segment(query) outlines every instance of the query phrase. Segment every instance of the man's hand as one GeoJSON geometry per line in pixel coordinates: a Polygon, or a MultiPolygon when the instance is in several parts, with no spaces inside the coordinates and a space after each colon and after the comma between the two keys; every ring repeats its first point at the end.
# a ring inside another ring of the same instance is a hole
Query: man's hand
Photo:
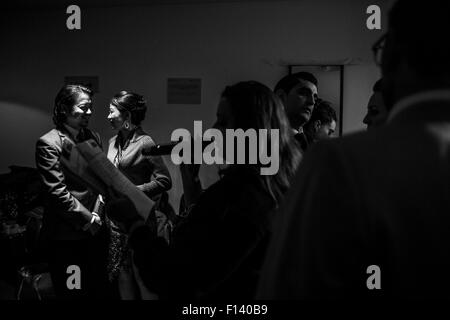
{"type": "Polygon", "coordinates": [[[94,221],[91,225],[89,229],[89,230],[93,236],[94,235],[98,232],[102,225],[102,223],[101,218],[97,215],[95,215],[94,221]]]}
{"type": "Polygon", "coordinates": [[[83,226],[85,227],[81,228],[85,231],[89,231],[92,235],[95,235],[101,227],[102,226],[102,222],[101,219],[97,213],[93,212],[92,211],[92,216],[91,221],[90,221],[83,226]]]}

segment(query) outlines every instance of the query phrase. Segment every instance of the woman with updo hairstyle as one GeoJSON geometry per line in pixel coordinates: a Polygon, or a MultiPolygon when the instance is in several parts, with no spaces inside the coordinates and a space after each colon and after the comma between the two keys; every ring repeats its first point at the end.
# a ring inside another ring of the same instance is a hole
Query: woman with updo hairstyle
{"type": "MultiPolygon", "coordinates": [[[[116,135],[109,140],[107,155],[108,159],[133,183],[149,197],[156,201],[163,193],[171,188],[171,178],[167,168],[160,156],[147,156],[142,154],[142,150],[149,148],[155,144],[151,137],[142,129],[141,124],[145,118],[147,107],[144,97],[136,93],[125,91],[121,91],[112,98],[109,107],[109,114],[107,118],[113,129],[117,131],[116,135]]],[[[110,227],[110,239],[108,269],[109,278],[117,294],[117,298],[124,299],[136,299],[138,290],[132,270],[130,254],[127,235],[121,231],[118,224],[110,220],[108,223],[110,227]]],[[[152,214],[148,219],[157,219],[152,214]]]]}

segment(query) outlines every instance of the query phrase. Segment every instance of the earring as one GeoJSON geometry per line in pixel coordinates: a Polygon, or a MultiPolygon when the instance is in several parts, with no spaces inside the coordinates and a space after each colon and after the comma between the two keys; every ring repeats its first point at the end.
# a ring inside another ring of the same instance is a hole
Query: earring
{"type": "Polygon", "coordinates": [[[130,129],[130,123],[127,121],[125,121],[124,124],[125,129],[128,130],[130,129]]]}

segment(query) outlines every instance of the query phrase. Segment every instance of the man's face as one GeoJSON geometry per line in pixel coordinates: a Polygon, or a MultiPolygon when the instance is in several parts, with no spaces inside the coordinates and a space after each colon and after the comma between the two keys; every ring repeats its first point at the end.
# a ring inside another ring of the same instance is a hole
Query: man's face
{"type": "Polygon", "coordinates": [[[66,120],[67,125],[75,129],[85,128],[88,126],[90,117],[92,114],[92,102],[89,95],[83,92],[83,93],[77,95],[75,102],[70,111],[67,115],[66,120]]]}
{"type": "Polygon", "coordinates": [[[312,83],[301,79],[299,84],[292,88],[285,98],[285,106],[287,115],[291,125],[295,130],[303,126],[310,119],[317,97],[318,92],[317,87],[312,83]]]}
{"type": "Polygon", "coordinates": [[[336,122],[337,121],[333,120],[329,123],[319,124],[316,131],[314,135],[314,141],[317,141],[332,138],[334,135],[336,128],[336,122]]]}
{"type": "Polygon", "coordinates": [[[367,109],[367,113],[363,120],[363,123],[366,124],[368,129],[372,128],[377,127],[385,123],[387,116],[387,111],[383,99],[382,92],[374,92],[369,100],[367,109]]]}

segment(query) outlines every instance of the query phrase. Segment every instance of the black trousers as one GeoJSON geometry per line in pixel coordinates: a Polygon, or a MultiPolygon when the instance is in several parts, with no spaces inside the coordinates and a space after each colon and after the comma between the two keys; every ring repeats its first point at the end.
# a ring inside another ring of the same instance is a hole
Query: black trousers
{"type": "Polygon", "coordinates": [[[87,239],[77,240],[54,240],[49,243],[48,253],[50,272],[55,292],[57,299],[68,300],[77,299],[110,299],[111,292],[108,288],[108,282],[106,270],[107,248],[107,240],[105,230],[101,230],[98,234],[87,239]],[[71,284],[77,283],[73,278],[79,275],[80,288],[72,288],[71,284]],[[76,274],[74,270],[79,268],[80,272],[76,274]],[[68,267],[76,266],[73,271],[68,267]]]}

